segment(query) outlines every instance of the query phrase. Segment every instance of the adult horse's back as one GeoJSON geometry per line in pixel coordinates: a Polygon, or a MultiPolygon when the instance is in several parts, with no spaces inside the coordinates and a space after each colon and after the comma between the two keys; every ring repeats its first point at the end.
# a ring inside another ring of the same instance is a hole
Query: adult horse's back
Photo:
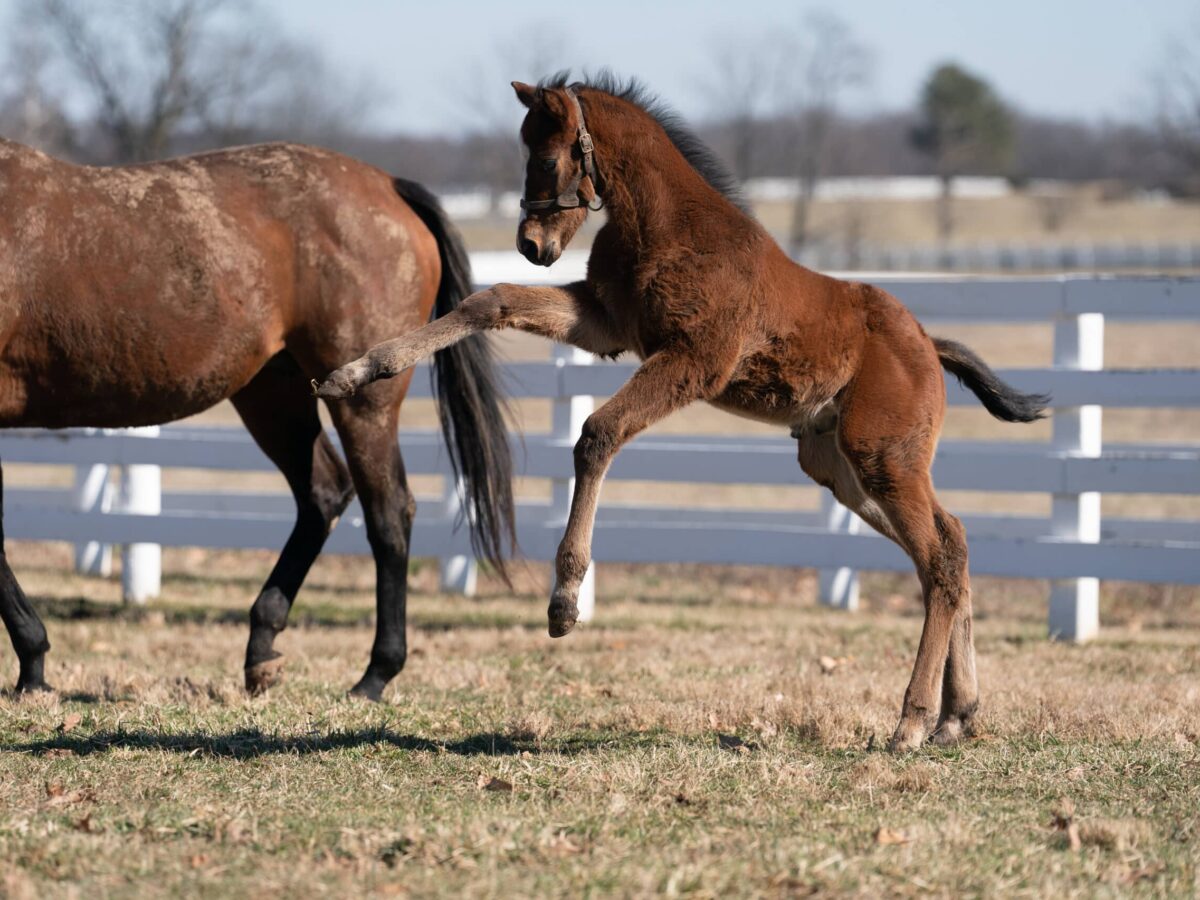
{"type": "MultiPolygon", "coordinates": [[[[263,690],[278,678],[280,656],[272,647],[308,570],[356,489],[361,499],[377,572],[377,629],[368,669],[353,691],[375,699],[404,663],[407,559],[414,506],[396,439],[397,419],[410,377],[378,383],[350,404],[330,409],[345,452],[345,463],[322,430],[308,383],[391,334],[410,330],[455,308],[471,287],[465,250],[432,195],[419,186],[327,150],[280,144],[246,147],[133,167],[93,168],[70,165],[11,142],[0,141],[0,427],[132,426],[159,423],[191,415],[229,397],[262,450],[280,467],[298,503],[296,526],[252,609],[245,682],[251,691],[263,690]]],[[[438,406],[454,462],[473,504],[472,537],[479,553],[501,566],[502,543],[511,532],[510,462],[488,344],[458,345],[436,361],[438,406]]],[[[47,632],[22,593],[0,548],[0,610],[20,662],[17,690],[43,689],[47,632]]]]}

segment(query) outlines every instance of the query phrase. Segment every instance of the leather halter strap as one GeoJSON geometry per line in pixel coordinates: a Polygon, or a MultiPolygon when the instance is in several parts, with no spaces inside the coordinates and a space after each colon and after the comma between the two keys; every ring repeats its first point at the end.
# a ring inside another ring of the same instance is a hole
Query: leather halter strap
{"type": "Polygon", "coordinates": [[[579,123],[576,143],[580,149],[582,164],[568,185],[556,198],[545,200],[528,200],[522,197],[520,204],[522,209],[533,211],[549,209],[571,209],[586,205],[589,210],[598,211],[603,207],[603,201],[599,193],[599,179],[594,157],[594,145],[591,137],[587,130],[581,105],[573,89],[567,86],[564,91],[572,103],[579,123]],[[579,192],[581,181],[585,175],[591,179],[594,194],[593,201],[584,201],[579,192]]]}

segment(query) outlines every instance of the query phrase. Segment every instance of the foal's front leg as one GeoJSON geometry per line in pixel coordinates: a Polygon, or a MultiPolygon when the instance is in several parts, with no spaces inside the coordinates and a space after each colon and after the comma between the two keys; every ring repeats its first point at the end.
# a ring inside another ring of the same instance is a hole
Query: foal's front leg
{"type": "Polygon", "coordinates": [[[702,361],[690,355],[663,350],[650,357],[622,388],[584,423],[581,436],[574,449],[575,485],[567,527],[556,556],[556,583],[552,593],[548,612],[550,637],[560,637],[568,633],[578,621],[577,599],[580,586],[590,563],[593,528],[601,483],[617,451],[635,435],[672,412],[700,399],[705,399],[718,393],[724,379],[712,374],[702,361]]]}
{"type": "Polygon", "coordinates": [[[614,335],[605,312],[584,281],[561,287],[533,287],[500,283],[468,297],[453,311],[409,334],[378,344],[361,357],[333,371],[321,385],[314,385],[317,396],[328,399],[345,399],[373,381],[393,377],[426,357],[479,331],[513,328],[570,344],[596,354],[609,355],[621,352],[624,348],[614,335]]]}

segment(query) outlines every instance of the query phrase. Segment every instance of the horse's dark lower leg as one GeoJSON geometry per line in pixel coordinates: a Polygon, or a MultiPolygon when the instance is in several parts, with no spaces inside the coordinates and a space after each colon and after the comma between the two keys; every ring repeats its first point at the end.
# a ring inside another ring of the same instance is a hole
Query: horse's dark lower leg
{"type": "Polygon", "coordinates": [[[385,687],[402,669],[406,661],[406,603],[409,549],[415,502],[409,490],[396,433],[396,405],[373,405],[362,396],[333,408],[335,420],[364,512],[367,534],[376,565],[376,631],[368,668],[350,693],[375,701],[380,700],[385,687]]]}
{"type": "Polygon", "coordinates": [[[274,649],[275,638],[286,626],[289,611],[304,580],[337,519],[353,496],[349,473],[321,427],[314,398],[305,391],[305,381],[299,370],[284,353],[274,359],[232,400],[252,436],[286,478],[297,504],[297,520],[278,560],[250,611],[250,632],[245,661],[245,684],[250,693],[260,693],[279,681],[282,670],[281,654],[274,649]]]}
{"type": "Polygon", "coordinates": [[[44,658],[50,646],[44,625],[24,594],[13,573],[7,559],[4,544],[2,503],[3,499],[3,476],[0,470],[0,616],[7,630],[19,662],[19,672],[16,687],[17,692],[29,692],[50,689],[44,678],[44,658]]]}

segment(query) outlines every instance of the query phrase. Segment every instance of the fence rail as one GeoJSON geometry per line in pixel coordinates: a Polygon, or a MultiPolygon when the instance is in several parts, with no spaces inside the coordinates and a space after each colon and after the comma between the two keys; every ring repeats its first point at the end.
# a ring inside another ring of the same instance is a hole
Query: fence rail
{"type": "MultiPolygon", "coordinates": [[[[1067,278],[1044,279],[876,278],[924,320],[1055,323],[1055,366],[1001,372],[1017,388],[1051,392],[1056,414],[1051,442],[943,441],[934,465],[939,489],[1050,494],[1050,516],[965,515],[974,572],[1051,580],[1050,630],[1061,638],[1086,639],[1098,628],[1098,580],[1200,583],[1200,521],[1100,518],[1102,493],[1200,494],[1200,445],[1104,445],[1101,440],[1101,408],[1200,408],[1200,370],[1104,370],[1102,358],[1104,319],[1200,321],[1200,280],[1067,278]]],[[[126,594],[145,597],[158,589],[155,553],[160,545],[279,548],[290,530],[295,508],[284,494],[159,491],[156,477],[163,466],[255,472],[274,469],[242,429],[175,426],[152,429],[0,432],[0,460],[69,465],[81,471],[73,491],[10,486],[6,522],[11,537],[68,540],[81,546],[80,564],[101,570],[105,544],[129,545],[143,554],[127,557],[126,594]],[[126,489],[107,494],[102,490],[104,467],[120,467],[126,489]]],[[[823,600],[850,609],[857,604],[857,570],[910,570],[904,554],[828,499],[820,513],[605,505],[599,513],[594,548],[597,561],[673,561],[803,566],[820,568],[823,600]]],[[[513,396],[554,400],[553,431],[528,435],[513,447],[522,474],[553,481],[550,503],[522,503],[518,514],[522,550],[530,559],[552,559],[566,515],[573,470],[570,449],[595,398],[611,395],[634,370],[630,364],[596,364],[578,351],[558,347],[554,361],[508,365],[513,396]]],[[[645,436],[617,456],[609,478],[680,483],[795,485],[807,483],[795,460],[795,443],[784,437],[645,436]]],[[[423,506],[414,531],[413,553],[443,559],[443,580],[468,591],[474,579],[467,536],[455,527],[458,506],[452,483],[445,496],[423,506]]],[[[449,466],[435,431],[402,431],[400,438],[409,473],[449,475],[449,466]]],[[[350,508],[327,546],[330,552],[368,552],[360,510],[350,508]]],[[[520,280],[485,258],[474,263],[493,280],[520,280]]],[[[975,405],[976,398],[951,382],[949,403],[975,405]]],[[[428,395],[428,378],[413,380],[414,395],[428,395]]]]}

